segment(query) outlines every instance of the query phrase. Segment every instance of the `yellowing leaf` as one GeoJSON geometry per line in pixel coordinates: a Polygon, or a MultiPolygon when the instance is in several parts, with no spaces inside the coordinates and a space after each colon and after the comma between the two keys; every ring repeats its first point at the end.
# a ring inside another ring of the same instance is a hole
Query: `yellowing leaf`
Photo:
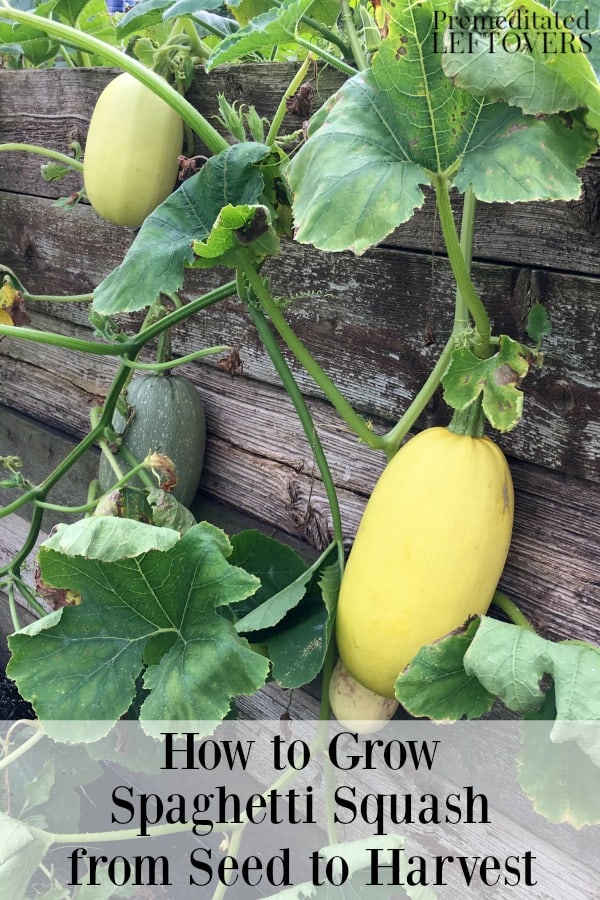
{"type": "MultiPolygon", "coordinates": [[[[20,296],[19,291],[13,287],[7,276],[6,276],[0,289],[0,311],[3,309],[9,309],[17,302],[20,296]]],[[[8,323],[0,317],[0,322],[6,324],[12,324],[12,318],[9,323],[8,323]]]]}
{"type": "Polygon", "coordinates": [[[6,309],[0,307],[0,325],[6,325],[10,326],[14,325],[13,319],[6,309]]]}

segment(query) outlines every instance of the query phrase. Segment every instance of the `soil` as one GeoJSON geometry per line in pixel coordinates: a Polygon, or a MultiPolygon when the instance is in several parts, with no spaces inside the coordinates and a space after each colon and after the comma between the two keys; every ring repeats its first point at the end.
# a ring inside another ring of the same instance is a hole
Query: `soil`
{"type": "Polygon", "coordinates": [[[0,721],[10,721],[20,719],[32,719],[37,718],[29,702],[23,699],[14,682],[6,674],[6,667],[10,656],[5,637],[0,631],[0,721]]]}
{"type": "Polygon", "coordinates": [[[4,721],[22,719],[33,719],[35,716],[33,709],[29,703],[22,698],[18,691],[14,682],[9,679],[4,671],[0,669],[0,721],[4,721]]]}

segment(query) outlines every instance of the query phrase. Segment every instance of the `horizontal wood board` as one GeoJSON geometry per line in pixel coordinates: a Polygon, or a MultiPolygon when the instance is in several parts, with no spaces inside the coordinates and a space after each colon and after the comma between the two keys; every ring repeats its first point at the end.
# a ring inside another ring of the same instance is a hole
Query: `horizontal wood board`
{"type": "MultiPolygon", "coordinates": [[[[411,251],[378,248],[357,259],[349,254],[330,255],[288,243],[281,257],[267,264],[274,291],[293,300],[286,314],[299,335],[349,400],[366,416],[388,424],[401,415],[435,363],[452,325],[452,280],[446,260],[411,251]]],[[[530,306],[542,298],[554,320],[542,370],[533,370],[526,378],[526,420],[501,442],[509,454],[600,482],[600,313],[600,280],[586,276],[476,262],[473,277],[486,297],[496,326],[517,339],[526,339],[524,325],[530,306]]],[[[17,271],[31,293],[79,293],[89,291],[121,260],[131,239],[129,231],[105,224],[85,205],[68,213],[54,208],[49,200],[0,192],[0,219],[11,225],[0,233],[0,261],[17,271]]],[[[232,298],[176,328],[173,338],[174,353],[183,354],[205,345],[228,344],[238,348],[247,375],[263,383],[277,383],[277,376],[241,305],[232,298]]],[[[49,329],[90,337],[86,307],[72,304],[46,304],[29,310],[33,321],[49,329]]],[[[5,340],[0,345],[0,355],[42,358],[44,367],[54,365],[57,376],[65,378],[64,354],[47,348],[42,352],[5,340]]],[[[190,298],[230,279],[230,272],[189,273],[183,295],[190,298]]],[[[84,360],[78,377],[107,386],[101,374],[107,363],[84,360]]],[[[304,393],[319,396],[313,381],[290,359],[304,393]]],[[[434,397],[424,423],[445,421],[440,396],[434,397]]],[[[52,417],[52,403],[46,397],[42,404],[52,417]]],[[[141,316],[134,316],[131,325],[136,328],[141,316]]],[[[38,414],[23,403],[23,411],[38,414]]]]}
{"type": "MultiPolygon", "coordinates": [[[[600,486],[527,464],[511,461],[516,497],[516,518],[511,548],[500,586],[531,617],[542,634],[551,639],[575,637],[600,643],[600,582],[597,563],[598,537],[600,530],[600,486]]],[[[209,437],[200,493],[195,511],[200,518],[215,514],[210,504],[215,499],[226,507],[235,507],[254,519],[242,523],[220,519],[221,528],[243,528],[252,525],[274,536],[305,541],[308,546],[321,547],[332,531],[325,491],[308,462],[310,451],[294,420],[293,412],[283,391],[269,405],[253,407],[252,438],[245,429],[230,430],[230,418],[211,418],[209,409],[209,437]],[[275,459],[268,446],[258,447],[257,436],[270,432],[287,436],[275,459]]],[[[325,403],[313,401],[313,413],[340,495],[346,540],[349,545],[357,527],[369,492],[382,468],[382,460],[371,451],[356,465],[347,440],[340,443],[325,403]]],[[[56,436],[0,407],[0,455],[9,451],[26,453],[30,444],[39,447],[26,474],[39,482],[52,468],[48,448],[56,448],[56,436]]],[[[88,458],[53,498],[63,503],[70,492],[74,500],[85,497],[89,477],[95,476],[95,457],[88,458]]],[[[0,547],[9,540],[0,519],[0,547]]],[[[66,453],[69,445],[60,442],[61,452],[66,453]]]]}
{"type": "MultiPolygon", "coordinates": [[[[514,539],[502,586],[538,623],[548,637],[576,636],[600,641],[600,592],[598,576],[600,505],[600,313],[600,157],[587,166],[579,202],[479,206],[473,279],[483,293],[497,328],[521,340],[528,311],[535,301],[545,302],[553,321],[553,334],[547,343],[544,368],[527,376],[524,420],[515,432],[498,439],[509,456],[517,491],[517,517],[514,539]]],[[[401,414],[430,371],[451,327],[453,287],[430,197],[411,221],[361,258],[288,244],[268,268],[275,293],[292,300],[285,315],[348,399],[381,431],[401,414]]],[[[233,298],[177,328],[172,341],[176,355],[221,342],[238,348],[244,367],[244,376],[231,378],[212,360],[183,369],[195,382],[207,409],[209,442],[201,495],[255,516],[263,525],[320,547],[331,526],[325,496],[306,441],[271,364],[239,303],[233,298]]],[[[84,204],[68,213],[53,206],[54,199],[80,187],[77,179],[58,185],[41,180],[38,157],[0,152],[0,263],[13,268],[32,293],[77,293],[89,291],[123,258],[134,232],[104,223],[84,204]]],[[[0,409],[0,447],[14,431],[14,413],[76,439],[86,432],[91,405],[103,399],[115,362],[4,339],[0,344],[0,376],[4,409],[0,409]]],[[[115,72],[107,70],[0,72],[0,142],[25,140],[64,150],[72,139],[83,142],[95,99],[115,72]]],[[[383,465],[382,457],[357,442],[292,358],[287,355],[312,410],[340,492],[347,542],[351,541],[367,497],[383,465]]],[[[294,68],[254,65],[198,76],[189,97],[204,113],[215,114],[215,93],[221,89],[229,99],[256,104],[260,114],[271,114],[294,68]]],[[[91,338],[84,304],[40,304],[29,311],[35,327],[91,338]]],[[[229,279],[229,272],[213,271],[187,277],[183,295],[186,300],[229,279]]],[[[318,104],[340,85],[336,73],[324,73],[314,82],[318,104]]],[[[448,421],[440,396],[435,395],[419,425],[448,421]]],[[[285,128],[290,131],[302,124],[289,118],[285,128]]]]}
{"type": "MultiPolygon", "coordinates": [[[[478,215],[481,228],[475,239],[474,255],[481,259],[501,260],[591,274],[600,274],[600,259],[597,252],[600,233],[600,155],[587,166],[583,175],[584,187],[578,200],[568,203],[512,204],[481,204],[478,215]]],[[[80,69],[74,70],[0,71],[0,142],[27,141],[66,152],[72,140],[84,145],[91,112],[101,90],[116,73],[113,69],[80,69]]],[[[260,115],[271,117],[297,67],[292,64],[255,63],[243,66],[225,66],[208,75],[199,70],[187,97],[205,116],[214,117],[219,113],[216,98],[220,92],[231,102],[255,105],[260,115]]],[[[44,182],[39,173],[40,159],[27,154],[0,154],[0,186],[11,186],[16,192],[56,198],[80,187],[78,179],[60,183],[44,182]]],[[[430,202],[407,223],[386,239],[386,245],[429,250],[442,248],[441,235],[434,222],[434,205],[430,202]]],[[[344,78],[333,70],[325,68],[312,77],[314,112],[341,84],[344,78]]],[[[288,115],[283,124],[283,133],[290,134],[302,126],[302,119],[288,115]]]]}

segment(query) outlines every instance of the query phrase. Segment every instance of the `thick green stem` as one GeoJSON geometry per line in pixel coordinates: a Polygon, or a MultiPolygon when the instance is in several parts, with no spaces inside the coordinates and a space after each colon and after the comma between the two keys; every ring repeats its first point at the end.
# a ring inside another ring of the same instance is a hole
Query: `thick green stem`
{"type": "Polygon", "coordinates": [[[38,615],[42,616],[46,614],[46,611],[38,601],[33,593],[22,579],[18,576],[13,575],[12,580],[25,600],[38,615]]]}
{"type": "Polygon", "coordinates": [[[479,438],[483,437],[485,420],[482,407],[482,398],[481,393],[474,402],[464,409],[454,411],[452,418],[448,426],[449,430],[458,435],[463,436],[479,438]]]}
{"type": "MultiPolygon", "coordinates": [[[[343,531],[337,493],[326,457],[305,400],[278,346],[270,327],[261,310],[246,299],[243,289],[240,282],[240,298],[245,302],[251,319],[295,408],[316,461],[327,495],[332,517],[334,541],[338,544],[338,555],[343,560],[343,531]]],[[[251,271],[255,271],[250,263],[243,265],[243,271],[248,276],[251,271]]],[[[262,285],[262,280],[256,273],[258,279],[262,285]]]]}
{"type": "Polygon", "coordinates": [[[457,287],[474,321],[478,334],[477,349],[480,354],[485,355],[488,351],[491,328],[489,317],[482,302],[473,285],[463,254],[451,209],[447,178],[443,175],[433,174],[432,181],[436,195],[437,206],[443,235],[451,267],[456,281],[457,287]]]}
{"type": "Polygon", "coordinates": [[[442,378],[449,364],[452,353],[456,345],[454,329],[433,369],[423,385],[397,423],[383,438],[385,455],[390,459],[395,455],[405,437],[423,412],[440,384],[442,378]]]}
{"type": "Polygon", "coordinates": [[[134,345],[133,341],[122,343],[105,343],[89,341],[51,332],[46,332],[26,327],[0,325],[0,335],[47,345],[57,346],[67,350],[78,351],[95,355],[120,356],[128,351],[134,345]]]}
{"type": "Polygon", "coordinates": [[[37,743],[45,737],[42,725],[30,722],[26,723],[36,729],[35,733],[18,747],[8,754],[4,755],[0,761],[0,771],[6,768],[13,763],[19,758],[25,754],[37,743]]]}
{"type": "Polygon", "coordinates": [[[303,38],[295,34],[294,40],[295,42],[326,62],[333,67],[338,69],[346,75],[353,76],[357,74],[357,70],[324,49],[303,38]]]}
{"type": "Polygon", "coordinates": [[[87,302],[91,302],[93,299],[93,294],[59,295],[35,295],[27,293],[23,293],[23,299],[27,302],[43,302],[64,303],[87,302]]]}
{"type": "Polygon", "coordinates": [[[313,58],[309,53],[286,90],[281,100],[273,118],[266,139],[266,143],[270,146],[274,144],[287,111],[287,100],[297,92],[302,84],[307,73],[313,58]]]}
{"type": "Polygon", "coordinates": [[[129,345],[134,347],[139,351],[150,340],[157,336],[164,330],[170,328],[194,314],[205,309],[219,301],[235,294],[237,288],[236,281],[232,280],[184,305],[180,306],[165,316],[142,329],[135,337],[131,338],[129,345]]]}
{"type": "Polygon", "coordinates": [[[298,338],[281,313],[262,279],[251,263],[243,260],[242,266],[252,288],[273,325],[289,348],[326,396],[352,431],[354,431],[363,442],[376,449],[382,449],[385,445],[384,438],[371,430],[364,419],[356,412],[298,338]]]}
{"type": "Polygon", "coordinates": [[[535,631],[535,628],[518,607],[509,597],[500,591],[496,591],[493,598],[492,602],[494,606],[503,611],[512,623],[531,631],[535,631]]]}
{"type": "Polygon", "coordinates": [[[35,505],[40,507],[45,510],[49,510],[63,514],[72,515],[83,514],[92,510],[97,506],[98,500],[94,499],[89,501],[84,504],[71,506],[69,505],[57,504],[45,501],[38,500],[34,501],[35,505]]]}
{"type": "Polygon", "coordinates": [[[4,0],[0,0],[0,20],[18,22],[42,30],[52,37],[98,56],[107,64],[113,65],[132,75],[169,104],[194,131],[212,153],[217,154],[229,146],[227,142],[203,116],[163,78],[126,53],[89,34],[57,21],[43,18],[33,13],[13,8],[4,0]]]}
{"type": "Polygon", "coordinates": [[[349,42],[352,52],[353,57],[359,69],[363,70],[368,67],[368,63],[354,25],[353,17],[348,0],[340,0],[341,16],[341,21],[349,42]]]}
{"type": "MultiPolygon", "coordinates": [[[[476,206],[476,199],[472,188],[470,185],[464,194],[460,238],[460,247],[467,271],[471,272],[476,206]]],[[[457,285],[455,304],[454,332],[465,331],[469,326],[469,315],[468,308],[461,290],[457,285]]]]}
{"type": "Polygon", "coordinates": [[[200,37],[192,21],[187,16],[183,16],[179,21],[181,21],[183,33],[185,33],[189,40],[191,49],[193,53],[198,59],[206,60],[212,55],[212,50],[200,37]]]}
{"type": "Polygon", "coordinates": [[[22,143],[5,143],[0,145],[0,152],[23,152],[35,154],[60,162],[79,172],[83,173],[83,163],[73,157],[66,154],[37,145],[22,143]]]}
{"type": "Polygon", "coordinates": [[[302,16],[300,21],[305,24],[318,33],[330,43],[338,47],[344,58],[349,58],[352,54],[352,50],[337,33],[310,16],[302,16]]]}
{"type": "Polygon", "coordinates": [[[135,361],[125,361],[125,364],[136,370],[155,371],[153,372],[168,370],[221,352],[230,352],[232,347],[224,345],[218,345],[216,346],[202,349],[191,353],[184,356],[163,362],[146,363],[135,361]]]}
{"type": "Polygon", "coordinates": [[[143,462],[137,459],[126,446],[122,445],[120,451],[123,458],[129,467],[129,471],[123,475],[122,482],[123,484],[136,474],[144,483],[149,490],[155,489],[156,485],[143,462]]]}
{"type": "Polygon", "coordinates": [[[77,68],[75,63],[68,52],[62,43],[59,47],[59,51],[62,58],[65,64],[69,68],[77,68]]]}
{"type": "Polygon", "coordinates": [[[102,453],[117,479],[120,480],[125,476],[106,439],[100,437],[98,444],[102,453]]]}
{"type": "MultiPolygon", "coordinates": [[[[18,552],[9,563],[0,568],[0,577],[10,573],[19,575],[20,571],[20,567],[29,554],[33,549],[40,531],[43,517],[43,510],[37,506],[33,511],[29,531],[26,540],[18,552]]],[[[33,500],[34,491],[29,491],[20,498],[7,506],[0,509],[0,518],[5,517],[26,503],[33,500]]]]}
{"type": "Polygon", "coordinates": [[[7,593],[9,609],[13,631],[19,631],[21,626],[20,623],[16,606],[15,593],[15,587],[14,580],[10,580],[7,586],[7,593]]]}

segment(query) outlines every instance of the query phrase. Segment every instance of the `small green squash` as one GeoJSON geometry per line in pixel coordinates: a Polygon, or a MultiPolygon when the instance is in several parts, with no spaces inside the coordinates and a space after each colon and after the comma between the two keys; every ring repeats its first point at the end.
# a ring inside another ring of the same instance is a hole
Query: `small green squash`
{"type": "MultiPolygon", "coordinates": [[[[205,414],[201,400],[192,382],[184,376],[172,375],[143,375],[133,379],[127,388],[126,399],[130,409],[130,415],[128,420],[116,409],[112,423],[115,432],[123,434],[122,442],[138,461],[142,461],[149,453],[158,452],[168,456],[176,467],[177,483],[172,493],[185,507],[190,505],[197,491],[203,466],[206,438],[205,414]]],[[[104,455],[100,463],[99,476],[100,488],[103,493],[109,491],[117,479],[104,455]]],[[[116,458],[124,472],[129,468],[123,459],[121,453],[117,451],[116,458]]],[[[139,484],[138,479],[133,479],[134,483],[139,484]]]]}
{"type": "Polygon", "coordinates": [[[84,153],[84,184],[89,201],[97,213],[106,220],[121,226],[136,227],[171,193],[175,184],[183,141],[183,123],[178,114],[156,94],[128,73],[123,73],[111,81],[98,98],[90,123],[84,153]]]}

